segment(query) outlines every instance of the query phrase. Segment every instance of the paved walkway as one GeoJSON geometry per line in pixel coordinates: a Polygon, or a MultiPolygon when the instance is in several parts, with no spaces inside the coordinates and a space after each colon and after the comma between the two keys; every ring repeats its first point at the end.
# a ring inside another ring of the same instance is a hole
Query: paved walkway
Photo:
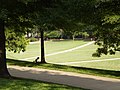
{"type": "Polygon", "coordinates": [[[94,76],[90,75],[80,74],[75,73],[67,72],[52,70],[42,69],[34,68],[26,67],[12,66],[8,66],[8,69],[10,73],[12,76],[25,78],[38,80],[43,81],[51,82],[55,83],[68,85],[78,87],[80,87],[93,90],[120,90],[120,79],[114,79],[103,77],[94,76]]]}

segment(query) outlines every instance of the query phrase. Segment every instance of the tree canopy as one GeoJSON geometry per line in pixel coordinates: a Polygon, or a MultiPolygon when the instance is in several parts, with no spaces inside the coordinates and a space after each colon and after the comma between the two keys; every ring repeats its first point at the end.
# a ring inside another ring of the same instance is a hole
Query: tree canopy
{"type": "Polygon", "coordinates": [[[101,56],[102,53],[106,55],[109,54],[115,54],[116,51],[120,51],[120,26],[119,28],[120,24],[120,1],[118,0],[100,0],[102,1],[98,2],[95,9],[96,9],[97,18],[95,19],[97,19],[96,22],[97,27],[95,32],[97,39],[96,44],[100,46],[100,48],[98,48],[97,53],[96,53],[93,55],[101,56]]]}

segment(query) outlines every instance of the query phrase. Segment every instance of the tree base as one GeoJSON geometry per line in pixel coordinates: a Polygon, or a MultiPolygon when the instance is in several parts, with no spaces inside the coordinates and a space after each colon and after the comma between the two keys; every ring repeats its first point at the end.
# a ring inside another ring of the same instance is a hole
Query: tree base
{"type": "Polygon", "coordinates": [[[46,64],[48,62],[39,62],[42,64],[46,64]]]}
{"type": "Polygon", "coordinates": [[[8,73],[4,73],[6,74],[0,74],[0,78],[11,78],[11,75],[8,73]]]}

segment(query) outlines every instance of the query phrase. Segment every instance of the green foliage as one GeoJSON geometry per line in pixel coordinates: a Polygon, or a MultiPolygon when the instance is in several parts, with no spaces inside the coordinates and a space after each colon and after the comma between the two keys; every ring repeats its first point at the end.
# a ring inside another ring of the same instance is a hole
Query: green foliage
{"type": "Polygon", "coordinates": [[[46,35],[44,36],[51,39],[60,38],[61,34],[61,32],[56,30],[56,31],[45,32],[44,34],[46,35]]]}
{"type": "Polygon", "coordinates": [[[27,3],[20,1],[22,0],[10,0],[12,1],[6,0],[1,0],[0,3],[0,20],[1,18],[4,22],[5,23],[3,27],[7,30],[5,30],[6,36],[5,34],[6,38],[6,48],[10,51],[18,52],[23,51],[25,51],[26,46],[28,43],[28,41],[24,38],[26,37],[24,37],[28,27],[31,28],[32,28],[32,23],[29,19],[29,17],[28,12],[30,15],[30,11],[27,9],[29,9],[26,4],[27,3]]]}
{"type": "Polygon", "coordinates": [[[101,31],[97,30],[100,31],[96,33],[96,37],[98,38],[96,42],[96,44],[100,46],[100,48],[98,48],[97,53],[99,53],[99,55],[102,55],[102,53],[106,55],[108,54],[112,54],[110,55],[115,54],[116,51],[119,51],[120,45],[120,30],[119,29],[115,30],[116,27],[112,29],[108,28],[110,29],[108,29],[105,28],[104,30],[103,27],[101,31]]]}
{"type": "Polygon", "coordinates": [[[1,11],[0,9],[0,19],[6,20],[7,19],[7,15],[8,11],[6,9],[2,9],[1,11]]]}
{"type": "Polygon", "coordinates": [[[109,16],[105,16],[103,20],[104,24],[103,22],[103,26],[105,24],[109,24],[107,23],[112,24],[119,24],[120,22],[120,15],[107,15],[109,16]]]}
{"type": "Polygon", "coordinates": [[[87,32],[83,32],[82,34],[84,38],[85,38],[89,37],[89,34],[87,32]]]}
{"type": "Polygon", "coordinates": [[[97,22],[100,22],[96,24],[98,25],[96,26],[98,26],[96,32],[95,30],[96,34],[95,35],[97,39],[96,44],[100,45],[101,47],[97,49],[97,51],[96,55],[101,56],[103,54],[108,55],[106,54],[114,55],[118,50],[119,52],[120,44],[120,10],[119,12],[120,5],[120,1],[118,0],[108,0],[106,1],[99,2],[99,4],[97,6],[96,11],[97,15],[99,18],[97,22]]]}
{"type": "Polygon", "coordinates": [[[23,53],[26,49],[26,45],[28,45],[28,41],[25,37],[24,34],[17,32],[16,33],[11,30],[6,30],[5,34],[6,32],[6,47],[9,51],[18,52],[23,51],[23,53]]]}
{"type": "Polygon", "coordinates": [[[30,40],[28,41],[33,42],[38,41],[38,39],[33,37],[28,39],[30,40]]]}

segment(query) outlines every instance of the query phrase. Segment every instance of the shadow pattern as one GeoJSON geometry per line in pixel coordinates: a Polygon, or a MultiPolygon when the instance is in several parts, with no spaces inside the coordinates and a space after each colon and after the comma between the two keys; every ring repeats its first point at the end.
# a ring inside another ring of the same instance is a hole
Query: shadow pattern
{"type": "Polygon", "coordinates": [[[120,79],[120,71],[107,70],[99,69],[92,68],[82,67],[69,66],[65,65],[61,65],[49,63],[44,64],[40,63],[29,62],[25,61],[15,60],[11,59],[7,59],[7,63],[10,65],[15,65],[29,67],[34,67],[47,69],[62,70],[62,71],[75,72],[79,73],[92,75],[103,76],[111,77],[120,79]]]}

